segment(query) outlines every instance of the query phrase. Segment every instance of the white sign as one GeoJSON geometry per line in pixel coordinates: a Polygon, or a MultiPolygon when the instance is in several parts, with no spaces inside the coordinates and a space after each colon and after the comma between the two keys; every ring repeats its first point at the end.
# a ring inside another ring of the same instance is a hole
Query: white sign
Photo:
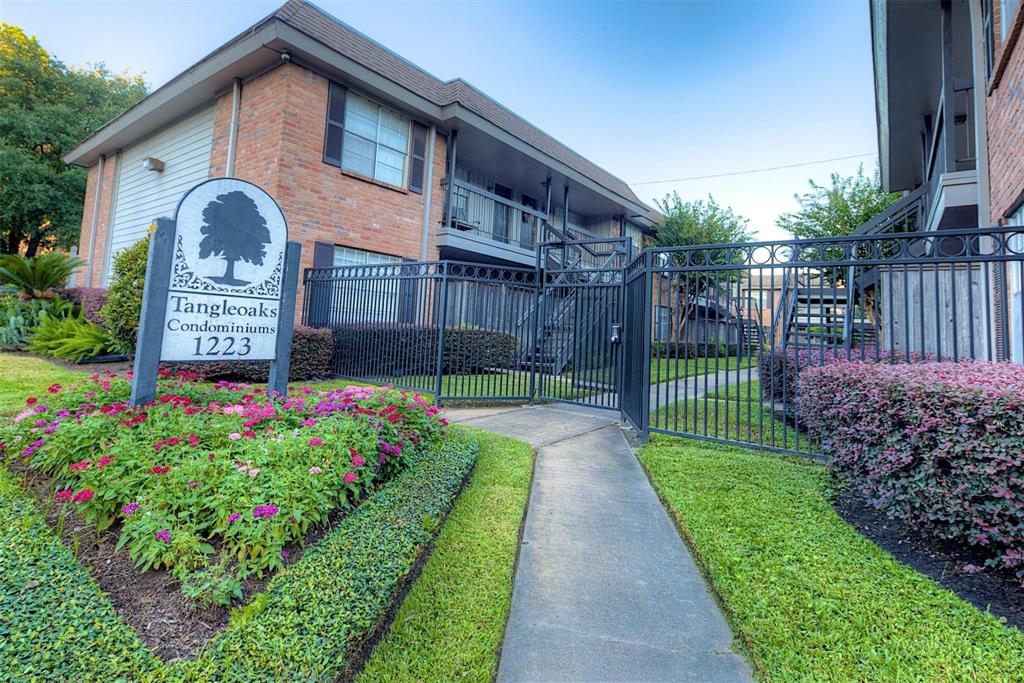
{"type": "Polygon", "coordinates": [[[201,183],[187,193],[177,207],[166,313],[164,321],[160,359],[167,361],[192,361],[273,360],[275,355],[287,237],[287,229],[282,211],[273,199],[257,185],[231,178],[219,178],[201,183]]]}

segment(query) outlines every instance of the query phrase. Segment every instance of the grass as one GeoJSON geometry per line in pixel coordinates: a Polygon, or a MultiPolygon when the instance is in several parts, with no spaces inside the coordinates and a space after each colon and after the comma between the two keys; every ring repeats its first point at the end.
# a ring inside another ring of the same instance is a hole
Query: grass
{"type": "MultiPolygon", "coordinates": [[[[661,395],[660,404],[652,400],[650,425],[655,428],[782,448],[805,450],[810,447],[806,432],[800,431],[776,417],[771,408],[761,404],[758,380],[726,386],[721,386],[717,392],[711,391],[705,397],[675,402],[671,401],[672,396],[661,395]]],[[[675,437],[658,435],[655,440],[662,442],[671,442],[675,437]]]]}
{"type": "Polygon", "coordinates": [[[13,415],[25,406],[24,399],[29,396],[45,393],[47,387],[54,383],[69,384],[87,377],[91,372],[71,370],[47,360],[30,356],[6,353],[0,353],[0,364],[3,368],[4,385],[0,394],[0,417],[13,415]]]}
{"type": "Polygon", "coordinates": [[[1024,636],[897,561],[855,531],[831,509],[827,470],[813,463],[736,449],[676,443],[652,443],[638,454],[653,483],[680,526],[725,607],[736,634],[754,662],[759,678],[765,681],[1024,681],[1024,636]]]}
{"type": "Polygon", "coordinates": [[[752,356],[722,356],[724,357],[697,358],[651,357],[651,382],[656,383],[668,381],[686,377],[702,376],[708,374],[713,374],[726,370],[744,369],[756,365],[757,359],[752,356]]]}
{"type": "Polygon", "coordinates": [[[457,502],[437,540],[432,554],[399,610],[389,633],[376,649],[358,680],[362,681],[493,680],[511,595],[519,528],[527,500],[532,471],[533,451],[527,444],[502,436],[476,431],[480,446],[474,474],[457,502]]]}

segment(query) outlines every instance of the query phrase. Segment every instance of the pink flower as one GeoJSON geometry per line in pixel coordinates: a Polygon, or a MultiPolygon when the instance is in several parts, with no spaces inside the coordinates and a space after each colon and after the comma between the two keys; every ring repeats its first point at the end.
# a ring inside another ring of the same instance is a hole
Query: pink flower
{"type": "Polygon", "coordinates": [[[166,543],[171,541],[171,532],[167,529],[162,529],[154,534],[155,539],[166,543]]]}
{"type": "Polygon", "coordinates": [[[351,458],[351,463],[353,467],[361,467],[365,465],[365,460],[360,455],[352,453],[351,458]]]}
{"type": "Polygon", "coordinates": [[[90,465],[89,460],[83,460],[77,463],[73,463],[68,466],[68,469],[72,471],[84,471],[88,469],[90,465]]]}
{"type": "Polygon", "coordinates": [[[287,551],[282,549],[280,552],[280,557],[283,559],[287,559],[289,555],[288,555],[287,551]]]}
{"type": "Polygon", "coordinates": [[[74,491],[71,489],[63,489],[65,490],[58,491],[55,495],[56,500],[60,501],[65,502],[71,499],[74,495],[74,491]]]}
{"type": "Polygon", "coordinates": [[[101,469],[107,465],[115,459],[110,456],[103,456],[98,460],[97,464],[97,468],[101,469]]]}
{"type": "Polygon", "coordinates": [[[227,523],[230,524],[236,521],[240,518],[240,514],[238,513],[232,513],[228,516],[227,520],[227,523]]]}
{"type": "Polygon", "coordinates": [[[138,503],[134,502],[130,502],[122,507],[121,513],[126,516],[131,516],[140,507],[138,503]]]}
{"type": "Polygon", "coordinates": [[[26,405],[31,406],[37,403],[38,399],[35,397],[27,397],[25,401],[26,405]]]}
{"type": "Polygon", "coordinates": [[[323,440],[319,437],[314,437],[308,440],[308,446],[318,446],[323,444],[323,440]]]}
{"type": "Polygon", "coordinates": [[[353,472],[347,472],[344,476],[344,482],[347,484],[354,483],[357,479],[357,474],[353,472]]]}
{"type": "Polygon", "coordinates": [[[304,419],[300,424],[305,427],[313,427],[317,424],[316,420],[312,418],[304,419]]]}
{"type": "Polygon", "coordinates": [[[242,438],[242,436],[240,433],[234,432],[236,433],[232,433],[229,435],[229,439],[234,440],[238,440],[242,438]]]}
{"type": "Polygon", "coordinates": [[[256,506],[253,510],[253,517],[257,519],[273,517],[277,514],[279,510],[278,506],[271,504],[263,505],[256,506]]]}
{"type": "Polygon", "coordinates": [[[190,481],[188,482],[188,486],[191,490],[192,489],[199,487],[202,483],[198,481],[190,481]]]}
{"type": "Polygon", "coordinates": [[[322,470],[321,469],[321,468],[317,466],[314,466],[309,469],[309,474],[313,475],[320,474],[322,470]]]}
{"type": "Polygon", "coordinates": [[[250,477],[256,477],[260,473],[260,469],[256,468],[251,468],[248,473],[250,477]]]}
{"type": "Polygon", "coordinates": [[[85,488],[75,494],[73,499],[75,503],[80,503],[85,502],[93,498],[95,494],[91,489],[85,488]]]}

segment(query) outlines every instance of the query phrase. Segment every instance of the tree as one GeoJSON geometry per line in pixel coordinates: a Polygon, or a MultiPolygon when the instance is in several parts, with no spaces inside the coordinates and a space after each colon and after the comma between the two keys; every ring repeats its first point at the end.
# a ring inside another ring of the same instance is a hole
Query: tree
{"type": "Polygon", "coordinates": [[[855,176],[843,177],[836,173],[831,174],[830,186],[826,187],[809,180],[810,191],[802,195],[794,195],[801,208],[797,211],[782,215],[776,222],[779,227],[801,238],[841,237],[851,234],[855,229],[886,209],[901,198],[901,193],[886,193],[881,187],[880,174],[877,167],[872,177],[867,177],[861,165],[855,176]]]}
{"type": "Polygon", "coordinates": [[[271,236],[264,217],[260,214],[254,201],[242,191],[233,191],[220,195],[203,209],[204,224],[200,231],[204,236],[199,245],[199,256],[204,259],[211,255],[224,257],[226,264],[225,275],[209,278],[220,284],[239,286],[251,284],[247,281],[234,278],[234,265],[240,259],[255,265],[262,265],[265,254],[264,245],[271,243],[271,236]]]}
{"type": "Polygon", "coordinates": [[[111,73],[102,64],[86,67],[68,67],[48,53],[39,43],[16,26],[0,23],[0,253],[16,253],[23,246],[30,257],[41,247],[68,247],[78,240],[87,175],[85,170],[64,163],[62,157],[89,134],[145,96],[147,87],[141,77],[111,73]]]}
{"type": "MultiPolygon", "coordinates": [[[[653,240],[655,247],[670,247],[724,244],[748,242],[752,239],[747,219],[736,215],[730,207],[721,207],[710,195],[707,200],[683,201],[676,191],[655,203],[665,217],[653,240]]],[[[718,299],[721,289],[739,280],[741,272],[737,270],[688,270],[678,274],[676,291],[677,303],[675,307],[677,317],[675,329],[679,331],[678,338],[684,338],[683,331],[693,309],[700,299],[718,299]]],[[[730,249],[713,249],[700,252],[699,258],[704,265],[742,264],[746,258],[745,251],[730,249]]],[[[666,252],[681,265],[685,264],[684,252],[666,252]]],[[[687,266],[694,266],[692,260],[687,266]]]]}

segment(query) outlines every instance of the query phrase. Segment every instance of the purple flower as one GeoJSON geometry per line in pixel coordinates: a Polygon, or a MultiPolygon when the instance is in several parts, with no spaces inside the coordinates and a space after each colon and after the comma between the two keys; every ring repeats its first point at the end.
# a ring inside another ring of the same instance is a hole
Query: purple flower
{"type": "Polygon", "coordinates": [[[131,516],[140,507],[138,503],[134,502],[130,502],[122,507],[121,513],[126,516],[131,516]]]}
{"type": "Polygon", "coordinates": [[[166,543],[171,541],[171,534],[168,529],[164,529],[155,533],[155,539],[166,543]]]}
{"type": "Polygon", "coordinates": [[[236,521],[240,518],[240,514],[238,513],[232,513],[228,516],[227,520],[227,523],[230,524],[236,521]]]}
{"type": "Polygon", "coordinates": [[[279,510],[278,506],[271,504],[261,505],[255,507],[252,513],[254,518],[258,519],[263,518],[267,518],[275,516],[279,510]]]}
{"type": "Polygon", "coordinates": [[[280,555],[282,559],[287,559],[289,555],[287,551],[282,549],[280,552],[280,555]]]}
{"type": "Polygon", "coordinates": [[[188,486],[191,490],[192,489],[199,487],[202,483],[198,481],[190,481],[188,482],[188,486]]]}
{"type": "Polygon", "coordinates": [[[313,475],[320,474],[322,470],[321,469],[321,468],[317,466],[312,466],[314,467],[309,468],[309,474],[313,475]]]}

